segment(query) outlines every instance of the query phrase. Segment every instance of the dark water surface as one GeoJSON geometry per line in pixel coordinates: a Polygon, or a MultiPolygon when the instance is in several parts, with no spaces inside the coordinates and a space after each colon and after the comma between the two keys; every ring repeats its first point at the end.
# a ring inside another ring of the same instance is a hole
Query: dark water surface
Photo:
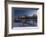
{"type": "Polygon", "coordinates": [[[28,20],[24,22],[23,21],[25,20],[20,21],[22,20],[15,20],[13,24],[13,27],[29,27],[33,26],[31,27],[37,26],[37,21],[34,21],[37,19],[32,19],[34,20],[30,19],[28,22],[28,20]]]}

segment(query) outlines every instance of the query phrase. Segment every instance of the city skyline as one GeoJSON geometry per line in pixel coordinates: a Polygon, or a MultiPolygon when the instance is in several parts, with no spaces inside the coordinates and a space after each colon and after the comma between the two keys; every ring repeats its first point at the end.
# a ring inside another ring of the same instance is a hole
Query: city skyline
{"type": "Polygon", "coordinates": [[[12,27],[26,27],[37,26],[37,12],[38,8],[17,8],[13,7],[12,10],[12,27]]]}

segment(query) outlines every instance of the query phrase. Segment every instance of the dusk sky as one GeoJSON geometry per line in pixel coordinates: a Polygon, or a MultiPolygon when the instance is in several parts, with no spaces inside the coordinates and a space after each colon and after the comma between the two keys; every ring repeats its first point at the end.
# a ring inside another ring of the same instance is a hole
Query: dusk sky
{"type": "Polygon", "coordinates": [[[12,10],[12,15],[15,16],[32,16],[33,14],[37,14],[37,12],[38,8],[17,8],[13,7],[12,10]]]}

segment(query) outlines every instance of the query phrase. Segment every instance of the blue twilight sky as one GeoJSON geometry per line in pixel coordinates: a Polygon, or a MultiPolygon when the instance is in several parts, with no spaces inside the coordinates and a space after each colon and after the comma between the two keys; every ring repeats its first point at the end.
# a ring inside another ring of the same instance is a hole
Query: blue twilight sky
{"type": "Polygon", "coordinates": [[[12,16],[32,16],[33,14],[37,14],[37,12],[38,8],[18,8],[12,7],[12,16]]]}

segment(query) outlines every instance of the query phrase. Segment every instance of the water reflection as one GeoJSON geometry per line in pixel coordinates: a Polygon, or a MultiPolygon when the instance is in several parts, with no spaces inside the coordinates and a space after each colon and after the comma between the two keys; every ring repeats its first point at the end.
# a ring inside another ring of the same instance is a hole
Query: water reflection
{"type": "Polygon", "coordinates": [[[17,16],[15,17],[14,18],[14,27],[22,27],[33,26],[37,26],[37,16],[33,17],[35,16],[29,17],[25,16],[25,17],[20,16],[22,17],[17,16]]]}

